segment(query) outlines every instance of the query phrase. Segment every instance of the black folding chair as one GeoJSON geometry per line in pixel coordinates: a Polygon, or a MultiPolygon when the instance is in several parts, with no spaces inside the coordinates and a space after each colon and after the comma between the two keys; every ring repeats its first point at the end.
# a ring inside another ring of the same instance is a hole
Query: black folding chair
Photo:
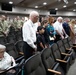
{"type": "Polygon", "coordinates": [[[60,74],[61,72],[61,75],[65,75],[65,72],[64,71],[58,62],[55,61],[50,48],[47,48],[43,50],[41,54],[42,61],[47,72],[48,73],[50,72],[48,71],[49,69],[53,71],[54,72],[52,72],[48,75],[60,74]]]}
{"type": "Polygon", "coordinates": [[[15,58],[16,62],[19,62],[25,57],[17,53],[19,52],[17,51],[14,44],[13,43],[9,43],[7,44],[6,45],[6,49],[7,53],[14,57],[14,60],[15,58]]]}
{"type": "Polygon", "coordinates": [[[51,47],[52,53],[54,57],[55,61],[59,62],[62,67],[63,68],[65,72],[67,72],[70,66],[70,62],[71,58],[69,56],[61,54],[59,49],[56,43],[54,43],[51,47]]]}
{"type": "Polygon", "coordinates": [[[19,54],[23,55],[24,54],[23,51],[23,41],[17,41],[15,44],[16,50],[17,50],[19,54]]]}

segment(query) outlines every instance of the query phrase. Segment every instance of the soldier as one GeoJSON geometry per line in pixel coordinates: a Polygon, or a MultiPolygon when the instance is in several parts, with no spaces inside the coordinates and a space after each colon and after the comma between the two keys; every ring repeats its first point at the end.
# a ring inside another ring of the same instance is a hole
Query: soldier
{"type": "Polygon", "coordinates": [[[2,18],[0,16],[0,36],[2,33],[2,26],[1,22],[2,18]]]}
{"type": "Polygon", "coordinates": [[[14,34],[15,34],[15,28],[14,19],[11,19],[7,21],[11,21],[7,23],[9,24],[9,34],[7,35],[14,34]]]}
{"type": "Polygon", "coordinates": [[[17,30],[20,30],[22,26],[22,21],[21,21],[19,16],[17,16],[17,30]]]}
{"type": "Polygon", "coordinates": [[[14,18],[13,21],[12,25],[13,23],[15,30],[16,32],[17,30],[17,18],[14,18]]]}
{"type": "Polygon", "coordinates": [[[21,23],[21,25],[22,27],[25,21],[25,18],[23,17],[22,16],[21,23]]]}
{"type": "Polygon", "coordinates": [[[2,20],[1,18],[0,29],[0,35],[8,35],[9,30],[9,26],[5,16],[3,15],[1,16],[2,20]]]}

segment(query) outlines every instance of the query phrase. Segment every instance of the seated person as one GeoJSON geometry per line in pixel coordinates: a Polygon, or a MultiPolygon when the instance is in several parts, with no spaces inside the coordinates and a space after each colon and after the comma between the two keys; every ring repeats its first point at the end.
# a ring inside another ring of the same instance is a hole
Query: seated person
{"type": "MultiPolygon", "coordinates": [[[[6,50],[6,47],[5,46],[0,44],[0,73],[7,70],[13,67],[13,66],[17,66],[16,65],[14,58],[8,54],[5,50],[6,50]]],[[[13,69],[11,70],[9,70],[8,73],[12,73],[12,72],[15,73],[15,70],[13,69]]],[[[0,74],[0,75],[1,75],[2,74],[0,74]]],[[[10,74],[11,75],[13,74],[10,74]]],[[[8,74],[8,75],[9,75],[9,74],[8,74]]]]}
{"type": "Polygon", "coordinates": [[[47,48],[45,40],[44,35],[43,35],[45,30],[44,29],[42,26],[39,26],[38,29],[37,29],[39,34],[37,36],[37,51],[41,51],[45,48],[47,48]]]}

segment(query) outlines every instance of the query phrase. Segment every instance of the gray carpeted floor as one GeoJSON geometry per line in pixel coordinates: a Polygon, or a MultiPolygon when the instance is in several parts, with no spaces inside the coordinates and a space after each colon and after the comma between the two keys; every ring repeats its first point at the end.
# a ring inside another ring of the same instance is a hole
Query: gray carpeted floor
{"type": "Polygon", "coordinates": [[[67,74],[68,75],[76,75],[76,58],[74,63],[70,68],[67,74]]]}

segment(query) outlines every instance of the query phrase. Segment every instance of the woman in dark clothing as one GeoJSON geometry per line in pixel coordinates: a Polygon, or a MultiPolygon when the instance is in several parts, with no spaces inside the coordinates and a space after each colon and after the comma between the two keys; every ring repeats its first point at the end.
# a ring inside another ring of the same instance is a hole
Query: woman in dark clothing
{"type": "Polygon", "coordinates": [[[44,35],[45,41],[48,48],[49,45],[49,41],[50,43],[48,31],[47,30],[48,22],[49,21],[45,20],[42,22],[42,26],[43,26],[45,31],[43,35],[44,35]]]}

